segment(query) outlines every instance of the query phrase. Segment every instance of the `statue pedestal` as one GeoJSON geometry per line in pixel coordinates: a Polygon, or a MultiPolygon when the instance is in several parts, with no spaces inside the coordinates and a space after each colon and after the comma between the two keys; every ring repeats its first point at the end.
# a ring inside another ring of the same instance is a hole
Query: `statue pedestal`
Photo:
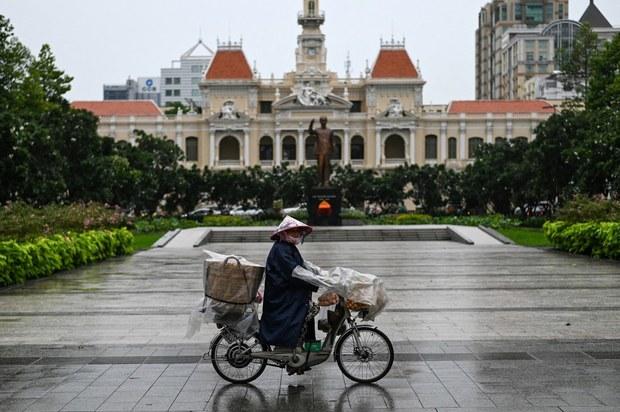
{"type": "Polygon", "coordinates": [[[326,187],[318,187],[311,190],[307,201],[307,205],[309,217],[309,224],[313,226],[342,226],[341,214],[342,200],[342,194],[340,190],[336,188],[326,187]]]}

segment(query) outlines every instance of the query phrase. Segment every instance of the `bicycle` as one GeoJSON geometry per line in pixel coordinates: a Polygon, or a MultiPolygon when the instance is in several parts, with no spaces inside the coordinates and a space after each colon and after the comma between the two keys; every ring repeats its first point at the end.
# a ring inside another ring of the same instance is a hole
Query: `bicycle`
{"type": "MultiPolygon", "coordinates": [[[[285,368],[289,374],[302,374],[311,368],[328,360],[333,351],[334,358],[343,374],[351,380],[360,383],[373,383],[383,378],[391,369],[394,359],[393,345],[387,335],[376,327],[365,324],[357,325],[358,320],[363,320],[369,314],[367,310],[362,309],[354,316],[344,303],[344,299],[340,296],[340,301],[333,312],[333,321],[328,322],[327,334],[319,352],[301,349],[301,344],[289,352],[275,352],[257,337],[243,338],[232,329],[223,325],[217,325],[222,330],[211,341],[208,354],[214,368],[220,377],[232,383],[246,383],[254,381],[264,372],[267,366],[285,368]]],[[[318,314],[319,306],[313,302],[306,317],[304,325],[318,314]]],[[[305,326],[298,341],[302,344],[305,331],[305,326]]]]}

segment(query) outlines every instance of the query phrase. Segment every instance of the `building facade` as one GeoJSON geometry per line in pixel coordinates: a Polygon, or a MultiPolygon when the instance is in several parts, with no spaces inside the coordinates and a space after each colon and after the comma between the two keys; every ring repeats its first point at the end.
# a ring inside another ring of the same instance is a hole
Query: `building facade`
{"type": "Polygon", "coordinates": [[[563,59],[571,53],[576,35],[584,23],[588,23],[602,42],[611,40],[620,30],[612,27],[608,21],[592,0],[579,21],[568,20],[568,0],[495,0],[483,7],[479,15],[479,27],[476,33],[476,99],[527,99],[531,94],[532,82],[525,84],[532,78],[544,79],[561,69],[563,59]]]}
{"type": "Polygon", "coordinates": [[[213,51],[200,40],[188,50],[177,60],[172,61],[171,67],[161,69],[161,107],[171,103],[182,103],[183,105],[200,107],[202,104],[202,97],[199,86],[204,72],[208,66],[213,56],[213,51]]]}
{"type": "Polygon", "coordinates": [[[478,26],[476,33],[476,99],[506,99],[506,92],[501,80],[503,72],[502,61],[502,50],[505,45],[505,33],[511,29],[517,28],[526,29],[548,24],[555,20],[568,19],[568,0],[493,0],[484,6],[479,13],[478,26]]]}
{"type": "Polygon", "coordinates": [[[161,102],[160,83],[160,78],[156,77],[138,77],[137,80],[130,78],[123,85],[103,85],[103,100],[151,100],[160,106],[161,102]]]}
{"type": "Polygon", "coordinates": [[[221,42],[199,84],[203,111],[169,116],[127,103],[123,106],[105,108],[106,102],[74,102],[74,107],[90,110],[100,117],[99,130],[101,135],[132,141],[135,128],[174,140],[185,152],[186,164],[215,169],[238,169],[258,165],[268,168],[285,162],[294,167],[315,164],[314,139],[307,130],[311,120],[326,116],[335,135],[333,162],[354,167],[383,170],[406,164],[443,164],[459,170],[473,161],[475,150],[480,144],[513,139],[534,140],[536,126],[554,112],[554,107],[545,101],[454,101],[445,105],[424,105],[423,90],[426,82],[407,51],[405,41],[382,41],[372,68],[361,78],[341,77],[327,67],[326,39],[321,30],[326,15],[319,8],[319,0],[303,0],[303,10],[297,17],[302,30],[297,40],[295,69],[280,78],[261,79],[250,66],[240,43],[221,42]]]}

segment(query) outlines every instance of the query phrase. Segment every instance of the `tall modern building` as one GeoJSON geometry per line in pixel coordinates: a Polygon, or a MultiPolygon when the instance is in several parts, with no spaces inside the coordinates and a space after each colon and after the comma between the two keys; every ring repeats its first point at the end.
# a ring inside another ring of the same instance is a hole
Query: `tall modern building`
{"type": "Polygon", "coordinates": [[[103,100],[152,100],[155,104],[159,105],[161,96],[160,91],[160,79],[157,77],[139,77],[136,81],[130,77],[124,84],[114,85],[103,85],[103,100]]]}
{"type": "Polygon", "coordinates": [[[181,55],[180,59],[173,61],[171,67],[161,69],[161,106],[165,106],[169,103],[179,102],[185,105],[193,105],[200,108],[202,104],[202,98],[199,86],[203,73],[209,65],[213,56],[213,51],[202,42],[200,39],[194,46],[181,55]]]}
{"type": "MultiPolygon", "coordinates": [[[[568,0],[494,0],[484,6],[479,13],[479,24],[476,34],[476,96],[477,100],[488,99],[509,99],[508,86],[502,79],[505,67],[502,67],[502,54],[505,43],[511,41],[504,36],[512,29],[526,30],[547,25],[553,21],[568,19],[568,0]]],[[[553,57],[549,55],[549,47],[543,43],[527,43],[532,50],[526,50],[547,60],[553,57]]],[[[530,68],[534,70],[546,69],[537,65],[530,68]]]]}
{"type": "Polygon", "coordinates": [[[594,3],[594,0],[590,0],[590,4],[579,21],[566,19],[554,21],[550,24],[533,28],[517,28],[509,29],[504,35],[502,46],[502,68],[501,87],[503,99],[535,99],[564,100],[576,97],[576,90],[565,90],[558,74],[561,70],[564,60],[572,53],[576,37],[583,24],[588,24],[598,37],[600,44],[609,41],[616,35],[620,33],[620,28],[613,28],[606,18],[594,3]]]}

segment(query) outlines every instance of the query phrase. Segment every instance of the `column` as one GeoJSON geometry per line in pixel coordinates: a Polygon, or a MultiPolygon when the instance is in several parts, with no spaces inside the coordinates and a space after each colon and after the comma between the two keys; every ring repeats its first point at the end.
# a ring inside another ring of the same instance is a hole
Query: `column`
{"type": "Polygon", "coordinates": [[[211,129],[209,137],[209,168],[213,168],[215,165],[215,156],[216,152],[215,141],[215,131],[211,129]]]}
{"type": "Polygon", "coordinates": [[[414,126],[409,129],[410,134],[409,151],[409,164],[413,165],[417,164],[416,157],[416,132],[417,128],[414,126]]]}
{"type": "Polygon", "coordinates": [[[507,141],[510,141],[513,137],[513,117],[512,113],[507,113],[506,116],[506,136],[507,141]]]}
{"type": "Polygon", "coordinates": [[[343,165],[347,165],[351,163],[350,154],[350,134],[349,129],[345,129],[344,132],[344,138],[342,155],[343,157],[343,165]]]}
{"type": "Polygon", "coordinates": [[[460,160],[465,160],[468,158],[466,150],[466,125],[465,121],[462,121],[460,125],[460,134],[459,138],[460,146],[460,160]]]}
{"type": "Polygon", "coordinates": [[[244,129],[244,165],[247,167],[251,166],[250,165],[250,138],[249,131],[248,129],[244,129]]]}
{"type": "Polygon", "coordinates": [[[282,160],[282,153],[281,138],[281,134],[280,130],[276,130],[275,135],[275,165],[278,166],[281,164],[282,160]]]}
{"type": "Polygon", "coordinates": [[[380,168],[381,164],[381,160],[382,156],[381,149],[381,129],[377,129],[376,131],[375,154],[375,166],[380,168]]]}
{"type": "Polygon", "coordinates": [[[490,113],[487,114],[486,129],[486,143],[491,144],[493,143],[493,126],[494,128],[493,119],[493,115],[490,113]]]}
{"type": "Polygon", "coordinates": [[[440,163],[444,164],[447,160],[448,156],[447,127],[447,122],[443,122],[441,123],[440,134],[440,163]]]}
{"type": "Polygon", "coordinates": [[[136,143],[136,136],[135,138],[134,130],[136,129],[135,124],[135,116],[130,116],[129,120],[128,131],[129,140],[131,145],[135,145],[136,143]]]}
{"type": "Polygon", "coordinates": [[[531,135],[529,140],[528,141],[530,142],[536,139],[537,136],[535,131],[539,123],[538,120],[538,114],[536,113],[532,113],[531,116],[532,120],[531,127],[530,132],[531,130],[531,135]]]}
{"type": "Polygon", "coordinates": [[[304,129],[298,129],[297,150],[297,164],[300,166],[305,164],[305,148],[304,133],[304,129]]]}

